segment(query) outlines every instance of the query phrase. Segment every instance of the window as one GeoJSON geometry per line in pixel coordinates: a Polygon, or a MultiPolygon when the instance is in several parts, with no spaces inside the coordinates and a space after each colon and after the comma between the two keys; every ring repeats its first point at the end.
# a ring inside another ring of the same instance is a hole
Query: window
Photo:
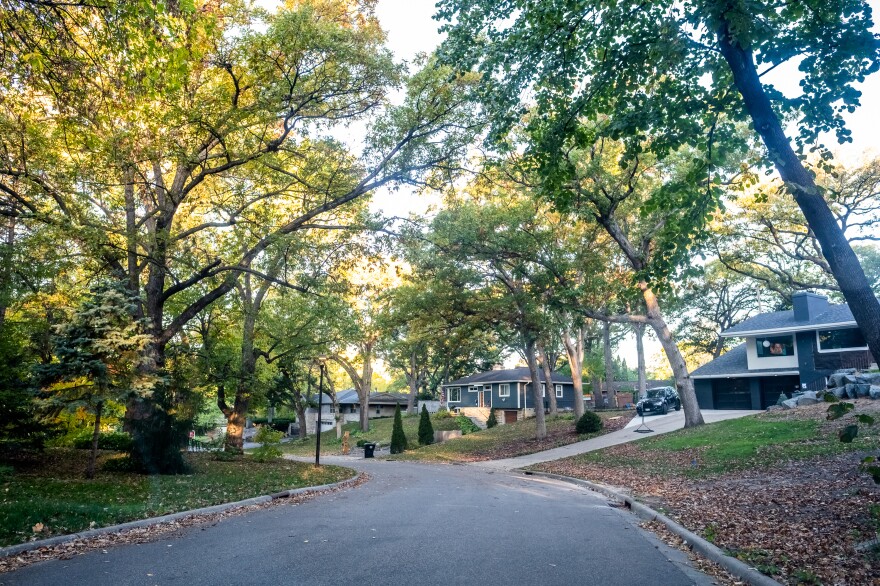
{"type": "Polygon", "coordinates": [[[792,336],[777,336],[773,337],[756,337],[756,348],[757,356],[761,358],[787,356],[794,356],[794,344],[792,336]]]}
{"type": "Polygon", "coordinates": [[[488,384],[483,387],[484,392],[491,392],[492,388],[492,384],[488,384]]]}
{"type": "Polygon", "coordinates": [[[331,405],[329,409],[330,411],[330,413],[335,413],[335,407],[331,405]]]}
{"type": "Polygon", "coordinates": [[[867,345],[859,328],[849,328],[847,329],[821,330],[817,331],[818,347],[820,351],[831,351],[849,349],[865,349],[867,345]]]}
{"type": "Polygon", "coordinates": [[[510,385],[508,384],[500,384],[499,387],[499,397],[509,397],[510,395],[510,385]]]}
{"type": "Polygon", "coordinates": [[[555,385],[555,394],[556,398],[563,398],[563,386],[561,385],[555,385]]]}
{"type": "Polygon", "coordinates": [[[461,387],[453,387],[449,389],[449,396],[447,402],[453,403],[457,403],[461,402],[461,387]]]}
{"type": "Polygon", "coordinates": [[[542,397],[546,397],[546,386],[543,382],[541,385],[542,397]]]}
{"type": "Polygon", "coordinates": [[[479,390],[479,386],[473,385],[468,388],[468,392],[478,392],[479,390]]]}

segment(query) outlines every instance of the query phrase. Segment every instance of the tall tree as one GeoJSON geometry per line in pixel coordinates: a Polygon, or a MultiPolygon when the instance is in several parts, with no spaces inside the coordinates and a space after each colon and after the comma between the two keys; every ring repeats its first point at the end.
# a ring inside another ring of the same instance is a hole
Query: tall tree
{"type": "Polygon", "coordinates": [[[511,125],[520,123],[523,99],[534,99],[537,113],[528,119],[532,150],[540,157],[546,173],[553,174],[559,150],[584,143],[584,121],[607,115],[612,119],[605,136],[627,140],[626,161],[635,158],[646,148],[661,157],[687,144],[695,148],[705,165],[699,174],[707,189],[720,179],[716,174],[717,156],[724,157],[737,142],[736,124],[749,121],[766,154],[804,214],[874,356],[880,354],[880,306],[853,251],[836,222],[818,186],[783,130],[782,120],[788,115],[798,120],[798,136],[793,140],[798,149],[823,150],[817,139],[822,132],[835,131],[839,141],[850,140],[841,115],[858,107],[860,94],[853,85],[880,68],[880,46],[873,31],[872,10],[866,0],[808,1],[793,3],[693,0],[670,6],[668,2],[617,2],[542,0],[538,2],[483,0],[440,0],[438,18],[449,22],[441,29],[449,34],[442,53],[464,69],[479,68],[485,85],[484,100],[495,121],[494,136],[506,136],[511,125]],[[790,100],[766,81],[766,72],[798,59],[802,94],[790,100]],[[642,140],[649,134],[655,138],[646,146],[642,140]]]}

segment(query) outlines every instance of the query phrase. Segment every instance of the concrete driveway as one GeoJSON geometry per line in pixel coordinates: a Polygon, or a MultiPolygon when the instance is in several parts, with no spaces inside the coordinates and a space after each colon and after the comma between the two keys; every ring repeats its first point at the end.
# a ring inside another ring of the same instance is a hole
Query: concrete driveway
{"type": "MultiPolygon", "coordinates": [[[[642,427],[642,417],[634,418],[624,429],[584,441],[537,453],[513,458],[474,463],[470,465],[497,470],[512,470],[544,462],[555,460],[641,439],[645,437],[657,435],[684,428],[684,411],[674,411],[664,415],[645,415],[643,429],[648,429],[652,431],[643,433],[636,430],[642,427]]],[[[761,413],[761,411],[741,410],[702,410],[704,421],[709,423],[761,413]]]]}

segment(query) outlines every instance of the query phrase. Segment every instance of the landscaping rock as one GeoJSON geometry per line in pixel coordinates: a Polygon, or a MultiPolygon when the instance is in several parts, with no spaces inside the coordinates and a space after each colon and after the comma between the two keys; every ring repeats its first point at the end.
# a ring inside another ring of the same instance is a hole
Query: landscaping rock
{"type": "Polygon", "coordinates": [[[859,398],[868,397],[870,393],[870,387],[873,385],[867,384],[856,384],[852,385],[855,391],[856,395],[857,396],[853,398],[859,398]]]}
{"type": "Polygon", "coordinates": [[[798,399],[789,399],[785,401],[783,401],[782,406],[783,409],[792,409],[797,407],[798,405],[798,399]]]}
{"type": "Polygon", "coordinates": [[[846,396],[845,389],[842,387],[834,387],[827,390],[834,395],[839,399],[843,399],[847,397],[846,396]]]}
{"type": "Polygon", "coordinates": [[[461,438],[463,433],[459,430],[450,430],[446,431],[434,431],[434,443],[441,443],[451,439],[461,438]]]}
{"type": "Polygon", "coordinates": [[[846,385],[852,384],[856,384],[859,382],[855,374],[847,374],[843,376],[843,380],[846,385]]]}
{"type": "Polygon", "coordinates": [[[821,398],[820,396],[817,392],[813,391],[805,391],[800,394],[801,397],[807,398],[814,399],[818,401],[822,399],[821,398]]]}
{"type": "Polygon", "coordinates": [[[874,400],[880,399],[880,385],[871,385],[869,391],[869,395],[871,399],[876,399],[874,400]]]}
{"type": "Polygon", "coordinates": [[[828,382],[828,389],[842,387],[845,383],[843,382],[844,374],[839,373],[835,373],[830,376],[828,382]]]}
{"type": "Polygon", "coordinates": [[[880,385],[880,373],[861,373],[855,376],[858,383],[862,384],[875,385],[880,385]]]}
{"type": "Polygon", "coordinates": [[[852,383],[848,383],[844,385],[845,397],[843,398],[848,398],[853,399],[857,398],[856,385],[852,383]]]}
{"type": "MultiPolygon", "coordinates": [[[[767,409],[767,411],[772,411],[783,410],[783,407],[780,405],[770,405],[767,409]]],[[[878,388],[878,392],[880,392],[880,387],[876,387],[878,388]]]]}
{"type": "Polygon", "coordinates": [[[809,405],[813,405],[821,402],[815,398],[804,396],[798,399],[797,403],[797,407],[809,405]]]}
{"type": "Polygon", "coordinates": [[[845,368],[843,369],[839,369],[835,371],[835,374],[854,374],[858,371],[854,368],[845,368]]]}

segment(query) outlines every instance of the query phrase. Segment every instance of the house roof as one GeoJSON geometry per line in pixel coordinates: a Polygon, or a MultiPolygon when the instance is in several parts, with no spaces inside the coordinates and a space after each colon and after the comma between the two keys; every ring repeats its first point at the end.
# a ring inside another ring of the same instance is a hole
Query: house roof
{"type": "MultiPolygon", "coordinates": [[[[452,381],[443,385],[444,387],[451,386],[459,386],[475,384],[496,383],[523,382],[531,382],[529,367],[519,367],[519,368],[500,370],[492,370],[479,373],[452,381]]],[[[554,372],[551,377],[553,383],[565,383],[572,384],[572,378],[554,372]]],[[[544,381],[543,371],[539,368],[539,380],[544,381]]]]}
{"type": "Polygon", "coordinates": [[[719,357],[698,368],[691,373],[691,377],[695,379],[766,376],[794,375],[798,374],[797,369],[787,368],[753,369],[748,368],[746,349],[746,344],[742,343],[719,357]]]}
{"type": "MultiPolygon", "coordinates": [[[[369,396],[369,402],[374,405],[381,404],[406,404],[408,400],[408,396],[396,393],[386,393],[372,392],[369,396]]],[[[338,404],[361,404],[357,392],[353,389],[346,389],[336,393],[338,404]]]]}
{"type": "Polygon", "coordinates": [[[811,319],[799,321],[795,319],[794,310],[781,311],[761,314],[748,319],[724,331],[720,335],[726,337],[739,337],[753,335],[815,330],[820,326],[830,326],[853,327],[857,325],[847,304],[830,304],[826,310],[811,319]]]}

